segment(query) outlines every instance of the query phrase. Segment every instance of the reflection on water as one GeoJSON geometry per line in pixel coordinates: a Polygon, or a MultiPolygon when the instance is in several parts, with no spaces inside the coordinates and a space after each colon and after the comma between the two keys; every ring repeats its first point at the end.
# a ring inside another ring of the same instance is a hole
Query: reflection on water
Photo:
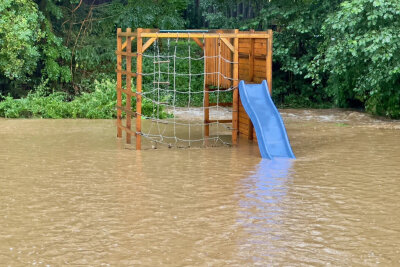
{"type": "Polygon", "coordinates": [[[337,111],[301,111],[285,110],[283,116],[296,160],[261,160],[257,146],[241,138],[239,147],[221,147],[202,149],[166,149],[136,151],[115,138],[115,122],[108,120],[0,120],[0,266],[38,266],[88,265],[103,266],[228,266],[281,265],[300,266],[304,265],[363,266],[400,266],[400,123],[374,119],[358,113],[337,111]]]}
{"type": "Polygon", "coordinates": [[[243,240],[240,240],[240,254],[252,254],[250,263],[255,264],[272,263],[273,255],[283,249],[275,245],[276,241],[284,238],[279,230],[282,224],[282,211],[284,208],[282,202],[287,193],[288,183],[291,179],[290,174],[290,170],[294,159],[276,158],[272,160],[262,159],[256,167],[255,173],[242,180],[243,185],[243,189],[242,193],[245,197],[239,201],[239,211],[238,220],[241,226],[246,233],[243,240]]]}

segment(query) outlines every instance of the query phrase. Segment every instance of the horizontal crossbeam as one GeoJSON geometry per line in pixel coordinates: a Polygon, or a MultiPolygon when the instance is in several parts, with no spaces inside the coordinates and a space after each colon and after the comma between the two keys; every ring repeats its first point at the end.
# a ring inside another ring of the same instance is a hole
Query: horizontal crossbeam
{"type": "Polygon", "coordinates": [[[124,52],[120,52],[116,51],[116,55],[127,56],[133,57],[137,57],[137,53],[124,52]]]}
{"type": "MultiPolygon", "coordinates": [[[[238,34],[232,33],[141,33],[141,37],[144,38],[148,37],[149,38],[204,38],[250,38],[263,39],[270,38],[270,34],[258,33],[249,34],[247,33],[236,33],[238,34]]],[[[124,33],[120,33],[120,36],[124,36],[124,34],[129,36],[128,34],[124,33]]]]}
{"type": "Polygon", "coordinates": [[[218,106],[227,107],[231,107],[232,105],[232,103],[209,103],[209,106],[218,106]]]}
{"type": "Polygon", "coordinates": [[[223,123],[232,123],[232,120],[208,120],[205,122],[212,123],[216,123],[214,122],[223,123]]]}

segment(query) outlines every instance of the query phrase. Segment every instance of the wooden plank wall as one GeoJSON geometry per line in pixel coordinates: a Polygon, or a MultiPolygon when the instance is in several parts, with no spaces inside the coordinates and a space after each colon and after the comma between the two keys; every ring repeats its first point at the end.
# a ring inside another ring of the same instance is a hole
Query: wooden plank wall
{"type": "MultiPolygon", "coordinates": [[[[260,83],[264,80],[268,80],[270,88],[272,83],[271,78],[272,66],[270,61],[272,53],[272,31],[264,32],[256,32],[252,31],[239,33],[267,33],[271,35],[270,39],[248,38],[239,38],[239,80],[243,80],[247,83],[260,83]]],[[[222,88],[228,88],[232,86],[232,82],[224,77],[232,77],[232,64],[223,60],[218,61],[218,55],[220,52],[222,57],[232,62],[232,53],[228,47],[218,38],[205,39],[205,52],[206,56],[214,58],[206,58],[205,62],[207,75],[206,76],[206,86],[214,86],[222,88]],[[222,73],[218,79],[218,72],[222,73]]],[[[248,139],[257,140],[253,126],[239,99],[239,113],[238,130],[240,135],[244,136],[248,139]]],[[[230,32],[225,30],[217,30],[216,33],[225,33],[230,32]]]]}
{"type": "Polygon", "coordinates": [[[230,62],[232,61],[233,57],[231,50],[227,46],[227,45],[217,38],[206,38],[205,41],[205,56],[206,72],[209,74],[206,74],[206,85],[213,86],[223,88],[228,88],[232,86],[232,81],[228,79],[232,77],[232,65],[230,62]],[[221,59],[218,58],[219,51],[221,54],[221,59]],[[222,73],[219,76],[219,81],[218,78],[218,73],[222,73]]]}
{"type": "MultiPolygon", "coordinates": [[[[247,83],[260,83],[264,80],[268,80],[268,39],[239,39],[239,80],[243,80],[247,83]]],[[[250,119],[239,100],[239,134],[246,137],[247,139],[256,141],[257,139],[255,131],[250,119]]]]}

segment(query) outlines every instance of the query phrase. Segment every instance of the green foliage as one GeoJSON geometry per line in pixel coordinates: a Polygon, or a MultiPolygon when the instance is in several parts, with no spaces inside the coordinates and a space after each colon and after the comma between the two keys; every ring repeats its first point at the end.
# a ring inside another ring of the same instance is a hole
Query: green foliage
{"type": "MultiPolygon", "coordinates": [[[[70,51],[62,43],[62,38],[56,36],[53,31],[50,22],[39,9],[36,3],[31,0],[8,0],[0,2],[0,79],[9,80],[8,84],[9,92],[19,96],[24,93],[17,93],[21,87],[31,87],[44,78],[56,83],[71,82],[71,73],[69,67],[63,64],[70,59],[70,51]]],[[[56,12],[55,6],[48,5],[52,13],[56,12]]]]}
{"type": "MultiPolygon", "coordinates": [[[[91,93],[84,93],[71,101],[69,101],[67,93],[57,92],[48,94],[49,89],[42,85],[35,92],[31,93],[25,98],[15,99],[10,96],[5,97],[4,101],[0,102],[0,117],[13,118],[50,118],[54,119],[65,118],[78,118],[101,119],[107,119],[116,118],[116,113],[115,106],[117,97],[115,87],[115,80],[103,80],[100,82],[96,81],[94,85],[94,91],[91,93]]],[[[153,113],[153,107],[152,102],[147,101],[143,101],[142,113],[149,116],[153,113]]],[[[165,118],[169,116],[161,107],[160,114],[160,118],[165,118]]],[[[132,108],[134,109],[135,98],[132,101],[132,108]]],[[[123,105],[127,104],[125,98],[123,98],[123,105]]]]}
{"type": "Polygon", "coordinates": [[[48,21],[44,21],[44,25],[45,29],[43,41],[40,45],[42,52],[43,67],[42,72],[43,78],[47,78],[51,81],[70,82],[71,80],[71,72],[69,68],[65,63],[70,60],[71,54],[69,49],[62,44],[62,38],[56,36],[51,30],[50,25],[48,21]]]}
{"type": "Polygon", "coordinates": [[[311,80],[307,78],[309,64],[318,53],[318,45],[323,39],[320,32],[323,23],[327,16],[336,9],[341,0],[310,0],[295,1],[291,0],[275,1],[251,1],[248,5],[246,1],[230,1],[226,0],[216,1],[210,0],[202,2],[206,20],[211,28],[239,28],[243,30],[253,29],[258,30],[274,29],[273,81],[273,98],[280,106],[292,106],[299,107],[301,102],[309,106],[325,106],[331,99],[323,90],[323,84],[311,84],[311,80]],[[254,14],[249,17],[247,13],[254,14]],[[292,103],[288,101],[297,101],[292,103]]]}
{"type": "Polygon", "coordinates": [[[340,1],[322,0],[316,0],[312,1],[282,1],[278,4],[270,1],[270,6],[263,8],[260,12],[260,24],[276,25],[276,30],[274,33],[274,70],[273,74],[274,86],[273,91],[275,99],[277,99],[279,103],[297,106],[298,99],[303,99],[307,106],[324,106],[331,100],[324,92],[321,85],[312,85],[309,79],[307,79],[308,67],[313,58],[318,54],[318,45],[321,41],[320,31],[323,22],[327,15],[335,9],[340,1]],[[287,97],[298,95],[297,97],[287,97]]]}
{"type": "Polygon", "coordinates": [[[37,6],[32,0],[2,0],[0,3],[0,72],[6,77],[10,79],[25,79],[27,75],[32,74],[40,57],[39,49],[37,44],[43,36],[43,34],[40,28],[40,23],[42,19],[37,6]]]}
{"type": "Polygon", "coordinates": [[[364,104],[367,110],[375,114],[388,116],[394,118],[400,118],[400,92],[399,88],[400,80],[400,2],[396,0],[350,0],[342,3],[339,10],[328,17],[322,29],[325,40],[320,47],[320,51],[314,60],[311,74],[314,79],[315,83],[321,83],[321,78],[316,72],[321,71],[329,74],[328,85],[326,93],[334,97],[336,104],[343,107],[349,106],[356,101],[364,104]]]}

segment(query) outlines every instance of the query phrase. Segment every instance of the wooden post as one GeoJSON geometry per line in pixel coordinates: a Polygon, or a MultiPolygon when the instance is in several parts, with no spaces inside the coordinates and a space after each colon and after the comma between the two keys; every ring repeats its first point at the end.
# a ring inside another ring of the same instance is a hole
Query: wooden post
{"type": "MultiPolygon", "coordinates": [[[[249,61],[249,82],[253,82],[254,78],[254,53],[255,55],[254,47],[255,39],[251,37],[250,42],[249,61]]],[[[252,140],[253,138],[253,127],[254,127],[250,118],[250,117],[247,118],[248,126],[248,140],[252,140]]],[[[251,33],[254,34],[254,29],[250,30],[251,33]]]]}
{"type": "Polygon", "coordinates": [[[209,87],[206,83],[204,90],[205,88],[204,103],[204,124],[205,122],[204,130],[204,134],[205,138],[209,137],[209,101],[209,87]]]}
{"type": "Polygon", "coordinates": [[[267,63],[266,61],[267,69],[267,81],[270,93],[271,95],[272,93],[272,62],[273,44],[273,33],[271,29],[267,31],[269,38],[268,36],[267,43],[267,63]]]}
{"type": "MultiPolygon", "coordinates": [[[[118,28],[117,31],[117,89],[116,87],[117,93],[117,106],[120,107],[122,106],[122,95],[121,91],[122,87],[122,72],[121,74],[122,68],[122,55],[119,53],[122,52],[122,37],[120,36],[121,30],[121,28],[118,28]]],[[[122,113],[120,108],[117,108],[117,137],[120,138],[122,137],[122,127],[121,129],[122,121],[122,113]]]]}
{"type": "MultiPolygon", "coordinates": [[[[234,86],[233,95],[233,99],[232,118],[232,144],[237,144],[238,128],[238,117],[239,95],[238,91],[239,77],[238,65],[239,61],[239,41],[238,36],[234,37],[234,55],[233,60],[234,64],[233,71],[233,88],[234,86]]],[[[238,30],[236,28],[234,32],[236,36],[238,34],[238,30]]]]}
{"type": "MultiPolygon", "coordinates": [[[[127,51],[126,62],[126,89],[129,93],[132,92],[132,88],[131,84],[132,78],[132,72],[131,68],[132,64],[132,56],[128,54],[130,54],[132,49],[131,42],[131,38],[129,35],[131,32],[131,28],[127,28],[127,31],[126,31],[128,35],[127,40],[126,53],[127,51]]],[[[126,142],[127,144],[131,144],[131,115],[133,115],[129,112],[126,112],[126,128],[130,131],[126,131],[126,142]]],[[[131,110],[131,102],[132,98],[131,94],[126,94],[126,111],[131,110]]]]}
{"type": "Polygon", "coordinates": [[[142,36],[141,36],[143,29],[138,27],[137,32],[137,65],[136,92],[137,92],[136,99],[136,148],[137,150],[141,150],[141,123],[142,103],[142,94],[141,96],[142,88],[142,36]]]}

